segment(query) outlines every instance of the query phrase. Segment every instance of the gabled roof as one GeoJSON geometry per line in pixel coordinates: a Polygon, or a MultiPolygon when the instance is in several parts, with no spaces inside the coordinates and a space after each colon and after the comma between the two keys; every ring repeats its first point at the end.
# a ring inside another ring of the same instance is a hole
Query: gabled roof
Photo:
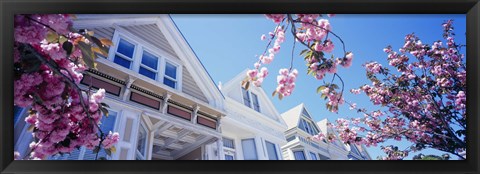
{"type": "MultiPolygon", "coordinates": [[[[263,115],[267,114],[267,113],[263,111],[269,111],[267,112],[272,114],[268,115],[269,116],[276,117],[275,119],[281,124],[285,126],[287,124],[281,118],[279,113],[275,106],[272,102],[270,98],[261,87],[257,87],[253,85],[250,85],[249,90],[255,91],[255,94],[260,98],[258,99],[265,102],[263,102],[267,108],[262,108],[260,109],[263,115]]],[[[226,98],[230,98],[229,93],[234,90],[238,89],[241,87],[241,83],[244,79],[248,70],[249,69],[245,69],[245,70],[236,75],[236,76],[227,82],[222,85],[221,91],[225,94],[226,98]]]]}
{"type": "Polygon", "coordinates": [[[157,24],[158,28],[165,36],[173,50],[184,63],[184,65],[191,73],[191,75],[202,92],[207,97],[209,104],[222,110],[224,109],[224,96],[218,88],[198,57],[197,56],[187,41],[174,22],[168,14],[91,14],[82,14],[77,16],[78,17],[74,24],[81,27],[86,26],[110,26],[123,25],[121,26],[130,25],[157,24]]]}
{"type": "MultiPolygon", "coordinates": [[[[298,127],[301,116],[304,115],[311,121],[312,121],[314,127],[315,125],[318,129],[318,127],[315,123],[315,119],[314,121],[313,118],[310,113],[306,107],[304,103],[302,103],[283,113],[282,114],[282,118],[286,123],[289,129],[293,128],[298,127]]],[[[322,132],[321,130],[318,131],[322,132]]]]}

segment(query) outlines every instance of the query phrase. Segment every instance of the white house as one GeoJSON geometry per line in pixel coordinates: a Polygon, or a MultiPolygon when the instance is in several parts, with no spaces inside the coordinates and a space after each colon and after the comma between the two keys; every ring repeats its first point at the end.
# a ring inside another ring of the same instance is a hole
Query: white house
{"type": "Polygon", "coordinates": [[[336,137],[336,138],[333,143],[328,143],[330,144],[329,148],[332,153],[331,154],[337,158],[347,160],[345,159],[352,160],[371,160],[371,158],[364,145],[348,144],[346,144],[342,142],[338,139],[338,131],[331,127],[327,126],[329,122],[327,118],[326,118],[316,123],[318,126],[325,135],[332,134],[336,137]]]}
{"type": "Polygon", "coordinates": [[[269,97],[262,88],[251,85],[249,89],[245,90],[242,86],[241,82],[246,77],[246,69],[221,87],[221,90],[225,96],[225,107],[228,116],[222,119],[221,129],[223,138],[223,144],[224,148],[222,158],[229,160],[237,159],[238,160],[282,160],[281,148],[286,142],[283,132],[288,129],[269,97]]]}
{"type": "Polygon", "coordinates": [[[329,121],[326,118],[318,122],[315,122],[312,116],[303,103],[302,103],[297,106],[283,113],[282,117],[288,125],[288,129],[285,133],[285,136],[288,142],[285,146],[282,146],[283,155],[285,159],[292,160],[371,160],[371,158],[366,150],[366,146],[352,145],[346,144],[342,142],[337,138],[332,143],[325,140],[316,140],[311,137],[320,133],[326,135],[333,134],[333,136],[338,137],[338,132],[331,127],[327,126],[329,121]]]}
{"type": "MultiPolygon", "coordinates": [[[[288,142],[286,145],[282,146],[282,150],[284,159],[289,160],[321,160],[340,159],[344,159],[343,156],[336,154],[342,154],[345,150],[336,149],[332,149],[330,144],[326,141],[320,141],[312,139],[311,137],[319,133],[324,131],[319,128],[308,111],[303,103],[302,103],[297,106],[281,114],[288,127],[287,131],[285,131],[285,136],[288,142]]],[[[345,159],[348,154],[344,153],[345,159]]]]}
{"type": "MultiPolygon", "coordinates": [[[[120,141],[116,146],[117,152],[113,154],[112,159],[129,160],[173,160],[190,159],[195,160],[208,159],[206,146],[222,147],[222,136],[220,129],[222,118],[227,115],[224,108],[225,99],[172,20],[169,15],[123,15],[103,14],[101,15],[77,15],[78,19],[74,23],[74,28],[92,30],[97,37],[111,39],[115,45],[110,48],[108,57],[97,59],[97,70],[91,70],[86,73],[82,82],[83,87],[92,86],[96,88],[103,88],[108,92],[104,102],[110,106],[110,116],[101,121],[104,132],[113,131],[119,132],[121,136],[120,141]]],[[[26,131],[24,119],[19,119],[15,126],[16,148],[22,155],[27,152],[28,144],[31,140],[31,133],[26,131]]],[[[94,159],[95,155],[89,150],[82,148],[68,155],[51,157],[50,159],[94,159]]],[[[24,109],[18,108],[19,118],[22,114],[24,109]]],[[[105,152],[101,151],[99,156],[105,156],[105,152]]]]}

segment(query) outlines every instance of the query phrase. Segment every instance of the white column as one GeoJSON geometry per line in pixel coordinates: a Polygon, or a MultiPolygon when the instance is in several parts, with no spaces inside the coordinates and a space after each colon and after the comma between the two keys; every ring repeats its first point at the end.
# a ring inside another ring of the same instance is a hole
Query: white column
{"type": "Polygon", "coordinates": [[[217,144],[218,158],[220,160],[225,160],[225,157],[223,147],[223,140],[221,137],[217,140],[217,144]]]}
{"type": "Polygon", "coordinates": [[[264,141],[263,143],[261,137],[257,136],[256,135],[254,139],[255,141],[255,145],[257,150],[257,154],[258,160],[267,160],[268,158],[266,157],[266,153],[264,149],[265,149],[264,146],[264,141]]]}
{"type": "MultiPolygon", "coordinates": [[[[154,135],[155,131],[154,130],[152,131],[148,131],[147,134],[148,139],[147,144],[147,149],[146,160],[152,160],[153,153],[153,149],[154,135]]],[[[136,149],[135,150],[136,152],[136,149]]]]}

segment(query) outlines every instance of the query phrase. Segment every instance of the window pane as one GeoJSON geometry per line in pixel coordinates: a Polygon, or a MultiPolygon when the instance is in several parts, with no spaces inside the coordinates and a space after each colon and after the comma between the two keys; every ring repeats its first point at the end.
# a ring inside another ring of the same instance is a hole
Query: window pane
{"type": "Polygon", "coordinates": [[[311,152],[310,153],[311,159],[314,160],[318,160],[316,154],[311,152]]]}
{"type": "Polygon", "coordinates": [[[140,127],[138,136],[137,141],[137,149],[145,158],[146,150],[146,140],[147,132],[146,132],[144,127],[141,123],[141,127],[140,127]]]}
{"type": "Polygon", "coordinates": [[[304,151],[296,151],[294,152],[295,160],[305,160],[305,156],[303,152],[304,151]]]}
{"type": "Polygon", "coordinates": [[[225,155],[225,160],[234,160],[234,157],[230,155],[225,155]]]}
{"type": "Polygon", "coordinates": [[[223,138],[223,143],[224,147],[226,147],[234,149],[234,140],[226,138],[223,138]]]}
{"type": "Polygon", "coordinates": [[[244,88],[242,88],[243,97],[244,103],[247,107],[251,107],[250,100],[249,92],[244,88]]]}
{"type": "Polygon", "coordinates": [[[120,39],[117,51],[118,52],[122,54],[131,58],[133,57],[133,53],[135,48],[135,45],[131,43],[128,42],[128,41],[121,39],[120,39]]]}
{"type": "Polygon", "coordinates": [[[144,50],[142,58],[142,62],[141,62],[142,64],[147,66],[153,69],[157,70],[158,61],[158,57],[157,57],[152,54],[145,51],[144,50]]]}
{"type": "Polygon", "coordinates": [[[253,106],[256,111],[260,112],[260,108],[257,95],[253,93],[251,93],[252,95],[253,102],[253,106]]]}
{"type": "Polygon", "coordinates": [[[318,154],[320,158],[320,160],[329,160],[330,158],[326,156],[319,154],[318,154]]]}
{"type": "Polygon", "coordinates": [[[254,139],[244,139],[243,141],[242,139],[242,144],[244,159],[247,160],[257,160],[257,153],[255,145],[254,139]]]}
{"type": "Polygon", "coordinates": [[[114,58],[114,62],[126,68],[130,69],[131,61],[121,57],[117,55],[114,58]]]}
{"type": "Polygon", "coordinates": [[[166,75],[174,79],[176,79],[176,77],[177,67],[167,62],[166,64],[165,75],[166,75]]]}
{"type": "Polygon", "coordinates": [[[145,68],[141,67],[140,66],[139,73],[148,77],[154,80],[156,79],[156,73],[145,68]]]}
{"type": "Polygon", "coordinates": [[[277,156],[275,144],[271,143],[267,141],[266,140],[266,144],[268,155],[269,160],[278,160],[278,156],[277,156]]]}
{"type": "Polygon", "coordinates": [[[176,82],[167,78],[164,77],[164,84],[173,88],[177,87],[176,86],[176,82]]]}

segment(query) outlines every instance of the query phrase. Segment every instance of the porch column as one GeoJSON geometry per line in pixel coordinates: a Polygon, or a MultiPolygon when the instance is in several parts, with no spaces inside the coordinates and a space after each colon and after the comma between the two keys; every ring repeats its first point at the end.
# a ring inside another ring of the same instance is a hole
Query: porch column
{"type": "Polygon", "coordinates": [[[146,160],[152,160],[153,147],[154,137],[155,130],[150,131],[150,129],[147,133],[148,139],[147,143],[147,147],[146,160]]]}
{"type": "Polygon", "coordinates": [[[217,139],[217,146],[218,154],[219,158],[217,159],[221,160],[225,160],[225,157],[223,147],[223,138],[221,137],[217,139]]]}

